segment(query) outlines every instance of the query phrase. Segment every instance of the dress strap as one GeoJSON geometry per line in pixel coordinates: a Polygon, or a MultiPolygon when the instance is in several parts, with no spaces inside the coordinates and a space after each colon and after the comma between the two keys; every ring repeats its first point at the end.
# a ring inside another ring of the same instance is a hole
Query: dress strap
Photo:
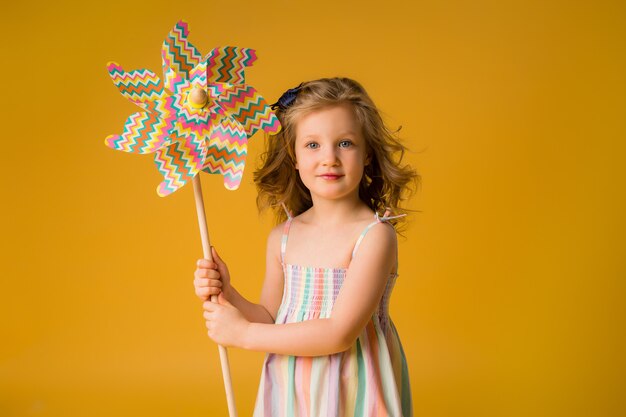
{"type": "Polygon", "coordinates": [[[281,202],[281,206],[282,206],[286,214],[288,219],[290,220],[294,217],[291,214],[291,213],[287,208],[284,202],[281,202]]]}
{"type": "Polygon", "coordinates": [[[281,239],[281,262],[284,263],[286,248],[289,232],[290,228],[293,218],[289,217],[287,221],[285,222],[281,239]]]}
{"type": "Polygon", "coordinates": [[[281,262],[284,264],[285,255],[287,242],[289,231],[293,218],[290,212],[287,208],[284,202],[281,202],[281,206],[282,206],[288,218],[284,225],[283,232],[281,239],[281,262]]]}
{"type": "Polygon", "coordinates": [[[402,214],[393,216],[389,216],[390,212],[389,210],[386,210],[382,217],[376,211],[375,216],[375,221],[369,224],[362,232],[358,238],[352,253],[352,257],[353,259],[362,241],[365,236],[373,226],[379,223],[385,222],[389,220],[406,216],[406,214],[402,214]]]}

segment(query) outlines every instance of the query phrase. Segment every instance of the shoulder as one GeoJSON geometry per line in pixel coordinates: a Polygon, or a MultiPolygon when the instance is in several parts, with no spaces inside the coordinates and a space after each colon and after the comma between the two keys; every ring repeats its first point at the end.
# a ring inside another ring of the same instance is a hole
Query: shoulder
{"type": "Polygon", "coordinates": [[[281,262],[281,253],[280,246],[282,230],[284,223],[276,226],[271,229],[269,233],[267,238],[266,249],[266,259],[268,264],[271,262],[281,262]]]}
{"type": "Polygon", "coordinates": [[[397,243],[397,235],[394,227],[390,223],[384,222],[369,223],[367,227],[369,229],[365,235],[363,245],[366,239],[367,240],[375,242],[379,245],[386,246],[395,246],[397,243]]]}
{"type": "Polygon", "coordinates": [[[397,250],[397,237],[396,232],[393,226],[386,222],[378,222],[376,223],[369,223],[359,237],[357,245],[355,256],[362,256],[366,257],[375,256],[380,256],[384,257],[389,256],[394,256],[397,250]]]}
{"type": "Polygon", "coordinates": [[[276,246],[276,244],[280,244],[281,239],[283,233],[285,229],[286,222],[283,222],[273,227],[270,231],[268,235],[267,242],[268,246],[276,246]]]}
{"type": "Polygon", "coordinates": [[[395,230],[391,224],[384,222],[379,222],[372,224],[371,222],[360,236],[355,246],[352,260],[350,264],[351,268],[357,271],[358,275],[367,271],[377,271],[376,276],[382,276],[386,277],[388,273],[395,271],[398,252],[396,234],[395,230]]]}

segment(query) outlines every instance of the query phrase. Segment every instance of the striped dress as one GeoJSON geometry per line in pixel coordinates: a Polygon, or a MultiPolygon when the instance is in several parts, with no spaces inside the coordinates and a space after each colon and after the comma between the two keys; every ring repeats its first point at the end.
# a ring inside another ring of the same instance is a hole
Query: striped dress
{"type": "MultiPolygon", "coordinates": [[[[388,314],[388,302],[398,274],[390,274],[385,291],[377,309],[350,349],[336,354],[311,357],[292,356],[270,353],[266,354],[253,417],[386,417],[412,417],[412,402],[406,358],[395,327],[388,314]]],[[[292,323],[331,316],[332,309],[347,272],[346,268],[320,268],[286,264],[284,258],[291,218],[285,224],[281,246],[284,275],[284,289],[282,302],[277,314],[276,324],[292,323]]],[[[358,239],[353,252],[353,257],[363,238],[374,224],[388,219],[377,215],[375,222],[367,226],[358,239]]]]}

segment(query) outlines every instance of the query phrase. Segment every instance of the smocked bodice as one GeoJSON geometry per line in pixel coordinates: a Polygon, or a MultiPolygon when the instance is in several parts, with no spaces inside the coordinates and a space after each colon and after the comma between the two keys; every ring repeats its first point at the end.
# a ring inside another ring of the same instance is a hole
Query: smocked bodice
{"type": "MultiPolygon", "coordinates": [[[[283,297],[281,307],[277,315],[277,322],[283,323],[301,321],[306,312],[317,312],[321,318],[329,318],[336,299],[346,277],[347,268],[328,268],[296,265],[283,262],[284,283],[283,297]]],[[[389,300],[398,274],[389,274],[386,287],[380,301],[376,314],[382,327],[386,327],[389,315],[388,310],[389,300]]]]}

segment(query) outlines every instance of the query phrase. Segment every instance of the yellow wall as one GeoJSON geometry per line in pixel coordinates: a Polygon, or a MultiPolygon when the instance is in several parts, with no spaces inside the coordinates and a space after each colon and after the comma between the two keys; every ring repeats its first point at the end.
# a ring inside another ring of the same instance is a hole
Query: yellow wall
{"type": "MultiPolygon", "coordinates": [[[[121,132],[126,117],[136,109],[117,92],[104,66],[111,59],[128,68],[148,68],[160,72],[160,44],[179,18],[189,21],[192,41],[202,52],[223,44],[256,48],[260,59],[247,72],[248,80],[272,102],[286,89],[308,79],[336,75],[350,76],[362,82],[415,152],[407,157],[423,174],[423,187],[409,205],[417,211],[401,244],[401,275],[392,300],[392,313],[408,356],[416,416],[624,416],[624,298],[626,102],[625,3],[602,1],[264,1],[180,1],[45,2],[16,2],[2,5],[2,185],[2,269],[0,315],[0,416],[198,416],[227,415],[216,348],[207,337],[191,279],[195,260],[202,255],[190,186],[163,200],[154,191],[161,178],[150,157],[123,154],[104,147],[104,136],[121,132]]],[[[250,162],[240,191],[226,192],[218,177],[202,177],[212,240],[228,262],[239,290],[255,300],[261,286],[265,235],[272,221],[256,215],[250,162]]],[[[231,365],[240,416],[251,416],[263,354],[230,350],[231,365]]],[[[263,138],[260,134],[251,141],[251,163],[259,154],[263,138]]]]}

